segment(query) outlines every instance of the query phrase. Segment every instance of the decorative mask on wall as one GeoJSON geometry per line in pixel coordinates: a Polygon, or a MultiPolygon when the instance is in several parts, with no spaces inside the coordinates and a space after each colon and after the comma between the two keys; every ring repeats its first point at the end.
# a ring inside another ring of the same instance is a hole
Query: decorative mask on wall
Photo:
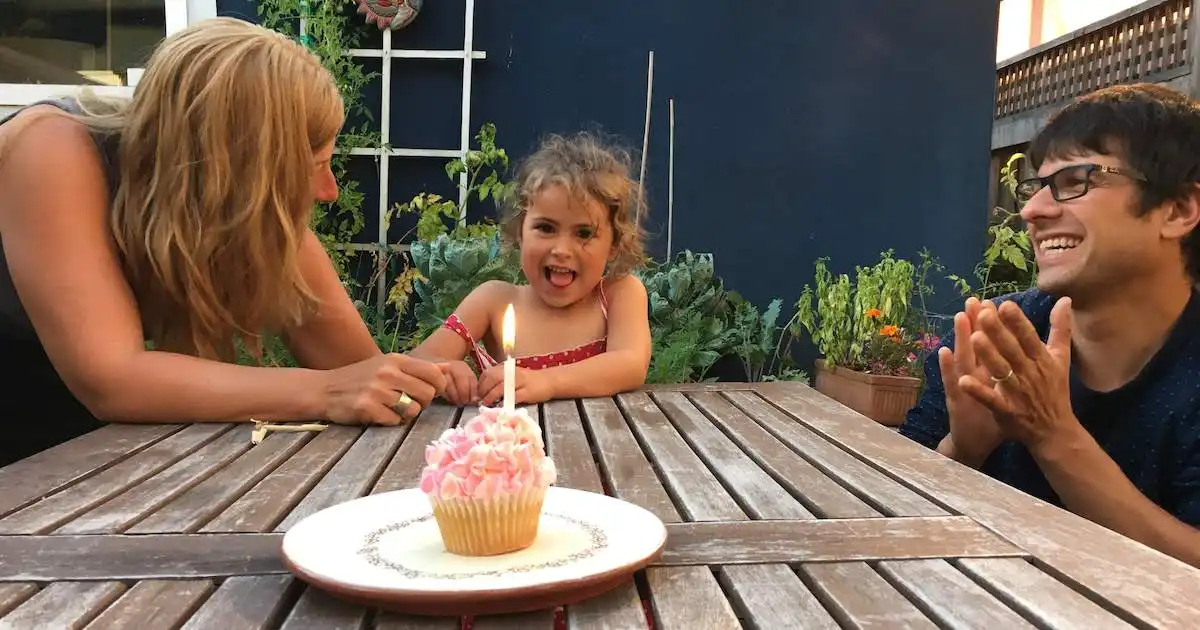
{"type": "Polygon", "coordinates": [[[386,28],[396,30],[403,28],[413,21],[421,10],[424,0],[357,0],[358,12],[366,16],[366,23],[375,22],[381,30],[386,28]]]}

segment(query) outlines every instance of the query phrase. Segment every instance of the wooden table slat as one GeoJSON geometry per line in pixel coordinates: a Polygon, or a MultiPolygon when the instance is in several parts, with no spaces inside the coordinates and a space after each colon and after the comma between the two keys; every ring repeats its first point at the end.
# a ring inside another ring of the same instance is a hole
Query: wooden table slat
{"type": "Polygon", "coordinates": [[[652,465],[631,432],[626,420],[612,399],[589,399],[582,402],[585,419],[595,442],[595,448],[609,489],[615,496],[646,509],[665,522],[676,522],[680,520],[678,512],[662,484],[658,482],[652,465]]]}
{"type": "Polygon", "coordinates": [[[460,414],[458,408],[442,404],[433,404],[421,414],[371,491],[372,494],[418,487],[422,471],[425,465],[425,450],[428,444],[439,437],[445,430],[455,425],[460,414]]]}
{"type": "MultiPolygon", "coordinates": [[[[294,454],[314,436],[310,433],[270,434],[266,439],[243,454],[229,465],[188,490],[127,531],[136,534],[194,532],[294,454]]],[[[249,440],[249,426],[244,432],[249,440]]]]}
{"type": "Polygon", "coordinates": [[[1033,629],[1033,625],[957,569],[944,560],[910,560],[906,561],[885,561],[878,564],[878,571],[901,589],[912,601],[917,602],[934,618],[947,628],[1002,628],[1006,630],[1033,629]]]}
{"type": "Polygon", "coordinates": [[[235,459],[251,446],[245,434],[231,429],[166,469],[116,497],[86,512],[55,530],[59,534],[95,534],[120,532],[141,520],[160,507],[235,459]]]}
{"type": "Polygon", "coordinates": [[[754,518],[769,518],[792,519],[816,517],[723,433],[689,400],[680,392],[662,392],[651,395],[652,400],[656,401],[680,435],[729,490],[741,506],[754,518]]]}
{"type": "Polygon", "coordinates": [[[737,520],[746,519],[746,514],[680,434],[647,393],[620,394],[618,401],[633,430],[647,450],[665,486],[676,500],[679,511],[689,521],[737,520]]]}
{"type": "Polygon", "coordinates": [[[778,387],[768,383],[759,392],[813,431],[864,459],[887,463],[890,473],[957,512],[967,515],[1104,599],[1150,625],[1165,627],[1190,627],[1198,622],[1194,604],[1200,601],[1200,571],[1082,517],[1032,497],[978,471],[963,466],[860,415],[807,387],[778,387]],[[1154,579],[1147,579],[1146,567],[1153,567],[1154,579]]]}
{"type": "Polygon", "coordinates": [[[267,532],[283,519],[286,515],[340,459],[363,432],[361,428],[331,425],[310,441],[286,462],[272,472],[212,520],[200,529],[200,533],[221,532],[267,532]]]}
{"type": "Polygon", "coordinates": [[[366,625],[369,609],[359,605],[351,604],[313,587],[307,587],[285,620],[280,630],[361,630],[366,625]]]}
{"type": "Polygon", "coordinates": [[[57,582],[48,585],[0,620],[0,628],[7,630],[77,629],[82,628],[121,595],[126,588],[119,582],[57,582]]]}
{"type": "Polygon", "coordinates": [[[189,581],[147,580],[137,583],[87,626],[85,630],[135,630],[180,627],[214,590],[213,582],[205,580],[189,581]]]}
{"type": "Polygon", "coordinates": [[[68,536],[64,535],[0,537],[0,582],[74,580],[125,580],[214,577],[248,574],[286,573],[279,551],[283,534],[170,534],[166,535],[98,535],[68,536]]]}
{"type": "Polygon", "coordinates": [[[750,566],[726,566],[721,569],[730,585],[729,591],[737,606],[751,621],[753,627],[766,629],[773,628],[802,628],[806,630],[836,630],[839,625],[791,569],[782,565],[754,565],[750,566]]]}
{"type": "Polygon", "coordinates": [[[753,391],[758,387],[758,383],[748,382],[686,382],[682,383],[660,383],[646,384],[639,388],[639,391],[650,392],[664,391],[677,392],[715,392],[738,391],[753,391]]]}
{"type": "Polygon", "coordinates": [[[802,565],[800,570],[814,592],[838,621],[846,628],[874,628],[885,629],[895,628],[935,630],[937,626],[914,605],[868,565],[860,562],[820,564],[813,563],[802,565]]]}
{"type": "Polygon", "coordinates": [[[182,630],[259,630],[274,626],[290,604],[290,594],[298,586],[291,576],[240,576],[227,579],[184,625],[182,630]]]}
{"type": "Polygon", "coordinates": [[[499,615],[491,615],[475,617],[472,626],[473,630],[553,630],[555,614],[553,610],[540,610],[531,612],[499,615]]]}
{"type": "Polygon", "coordinates": [[[566,622],[568,630],[634,630],[648,628],[647,611],[643,606],[640,595],[632,578],[627,583],[596,597],[566,607],[566,622]]]}
{"type": "Polygon", "coordinates": [[[118,461],[182,429],[185,425],[160,425],[106,424],[99,429],[31,456],[0,469],[0,488],[5,489],[0,495],[0,516],[5,515],[31,502],[98,472],[118,461]]]}
{"type": "Polygon", "coordinates": [[[0,584],[0,617],[1,617],[37,593],[38,589],[37,585],[33,583],[10,583],[6,584],[0,584]]]}
{"type": "Polygon", "coordinates": [[[556,485],[602,494],[605,492],[591,446],[585,433],[583,423],[578,409],[573,401],[555,401],[544,404],[542,412],[546,445],[548,454],[554,461],[558,477],[556,485]]]}
{"type": "Polygon", "coordinates": [[[155,443],[126,459],[8,516],[0,521],[0,535],[47,533],[78,515],[114,497],[172,465],[231,429],[229,425],[204,423],[192,425],[155,443]]]}
{"type": "MultiPolygon", "coordinates": [[[[581,490],[604,494],[603,483],[577,405],[572,401],[555,401],[543,404],[541,415],[548,455],[555,461],[558,477],[556,485],[581,490]]],[[[598,597],[567,607],[565,612],[568,629],[642,628],[647,626],[644,608],[631,578],[628,583],[598,597]]]]}
{"type": "Polygon", "coordinates": [[[375,620],[374,630],[460,630],[462,626],[460,619],[455,617],[432,617],[400,614],[386,611],[380,611],[375,620]]]}
{"type": "Polygon", "coordinates": [[[665,566],[681,564],[733,564],[783,562],[787,563],[856,560],[1024,556],[1025,552],[966,517],[922,517],[901,519],[834,519],[783,521],[700,522],[669,525],[668,541],[659,563],[665,566]]]}
{"type": "Polygon", "coordinates": [[[964,559],[956,561],[963,571],[1011,606],[1022,611],[1046,627],[1061,628],[1086,628],[1090,630],[1127,630],[1134,627],[1086,597],[1024,560],[998,558],[994,559],[964,559]]]}
{"type": "MultiPolygon", "coordinates": [[[[666,523],[679,523],[680,515],[634,436],[628,422],[612,399],[592,399],[583,402],[584,418],[595,441],[595,447],[608,486],[618,498],[637,504],[654,513],[666,523]]],[[[714,628],[740,628],[741,624],[712,572],[706,567],[688,567],[666,568],[650,567],[645,574],[657,628],[664,630],[688,630],[699,627],[714,628]]]]}
{"type": "Polygon", "coordinates": [[[693,567],[665,568],[651,567],[646,570],[646,578],[650,593],[656,629],[667,630],[691,630],[697,628],[708,630],[741,630],[742,625],[709,567],[693,567]]]}
{"type": "Polygon", "coordinates": [[[845,487],[857,489],[865,500],[888,516],[936,516],[949,514],[928,499],[892,479],[869,464],[853,456],[776,409],[753,392],[730,392],[725,395],[734,405],[776,437],[799,452],[824,473],[837,480],[845,487]]]}
{"type": "Polygon", "coordinates": [[[814,513],[823,518],[853,518],[881,516],[880,512],[825,474],[747,416],[727,399],[716,393],[704,392],[688,396],[693,403],[711,417],[719,418],[730,439],[740,446],[754,462],[807,504],[814,513]]]}
{"type": "Polygon", "coordinates": [[[378,476],[392,457],[412,426],[408,424],[396,427],[377,427],[364,432],[332,468],[283,520],[273,531],[283,532],[304,518],[326,508],[364,496],[375,483],[378,476]]]}
{"type": "MultiPolygon", "coordinates": [[[[668,537],[663,553],[652,566],[722,565],[832,561],[983,557],[1023,557],[1027,554],[964,516],[902,519],[834,519],[667,523],[668,537]]],[[[278,553],[284,533],[223,534],[65,535],[0,537],[0,582],[72,580],[224,577],[248,574],[262,575],[287,572],[278,553]]]]}

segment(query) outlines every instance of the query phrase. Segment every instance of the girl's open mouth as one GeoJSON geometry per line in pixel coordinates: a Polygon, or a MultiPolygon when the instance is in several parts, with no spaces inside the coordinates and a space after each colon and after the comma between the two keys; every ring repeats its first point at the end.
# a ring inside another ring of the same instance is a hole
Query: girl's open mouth
{"type": "Polygon", "coordinates": [[[574,280],[576,276],[576,272],[568,268],[553,266],[546,266],[544,269],[544,276],[552,285],[558,288],[564,288],[570,285],[574,280]]]}

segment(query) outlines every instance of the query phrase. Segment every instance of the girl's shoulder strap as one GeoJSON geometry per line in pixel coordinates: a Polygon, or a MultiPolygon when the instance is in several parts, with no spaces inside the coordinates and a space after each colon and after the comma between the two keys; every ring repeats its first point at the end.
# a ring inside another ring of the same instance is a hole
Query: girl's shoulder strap
{"type": "Polygon", "coordinates": [[[603,316],[607,321],[608,315],[608,300],[604,288],[605,280],[602,280],[598,285],[599,297],[599,301],[603,316]]]}
{"type": "Polygon", "coordinates": [[[481,370],[497,364],[484,347],[474,339],[464,323],[456,314],[451,314],[445,321],[443,326],[458,334],[467,344],[470,352],[475,360],[476,364],[481,370]]]}

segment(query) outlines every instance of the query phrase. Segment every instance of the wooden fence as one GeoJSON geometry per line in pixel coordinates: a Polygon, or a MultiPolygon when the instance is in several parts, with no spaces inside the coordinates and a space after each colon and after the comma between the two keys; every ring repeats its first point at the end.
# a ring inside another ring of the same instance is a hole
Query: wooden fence
{"type": "Polygon", "coordinates": [[[1162,82],[1191,71],[1191,17],[1194,0],[1151,0],[1030,50],[1004,62],[997,68],[997,87],[994,117],[998,119],[1049,106],[1107,86],[1137,82],[1162,82]]]}

